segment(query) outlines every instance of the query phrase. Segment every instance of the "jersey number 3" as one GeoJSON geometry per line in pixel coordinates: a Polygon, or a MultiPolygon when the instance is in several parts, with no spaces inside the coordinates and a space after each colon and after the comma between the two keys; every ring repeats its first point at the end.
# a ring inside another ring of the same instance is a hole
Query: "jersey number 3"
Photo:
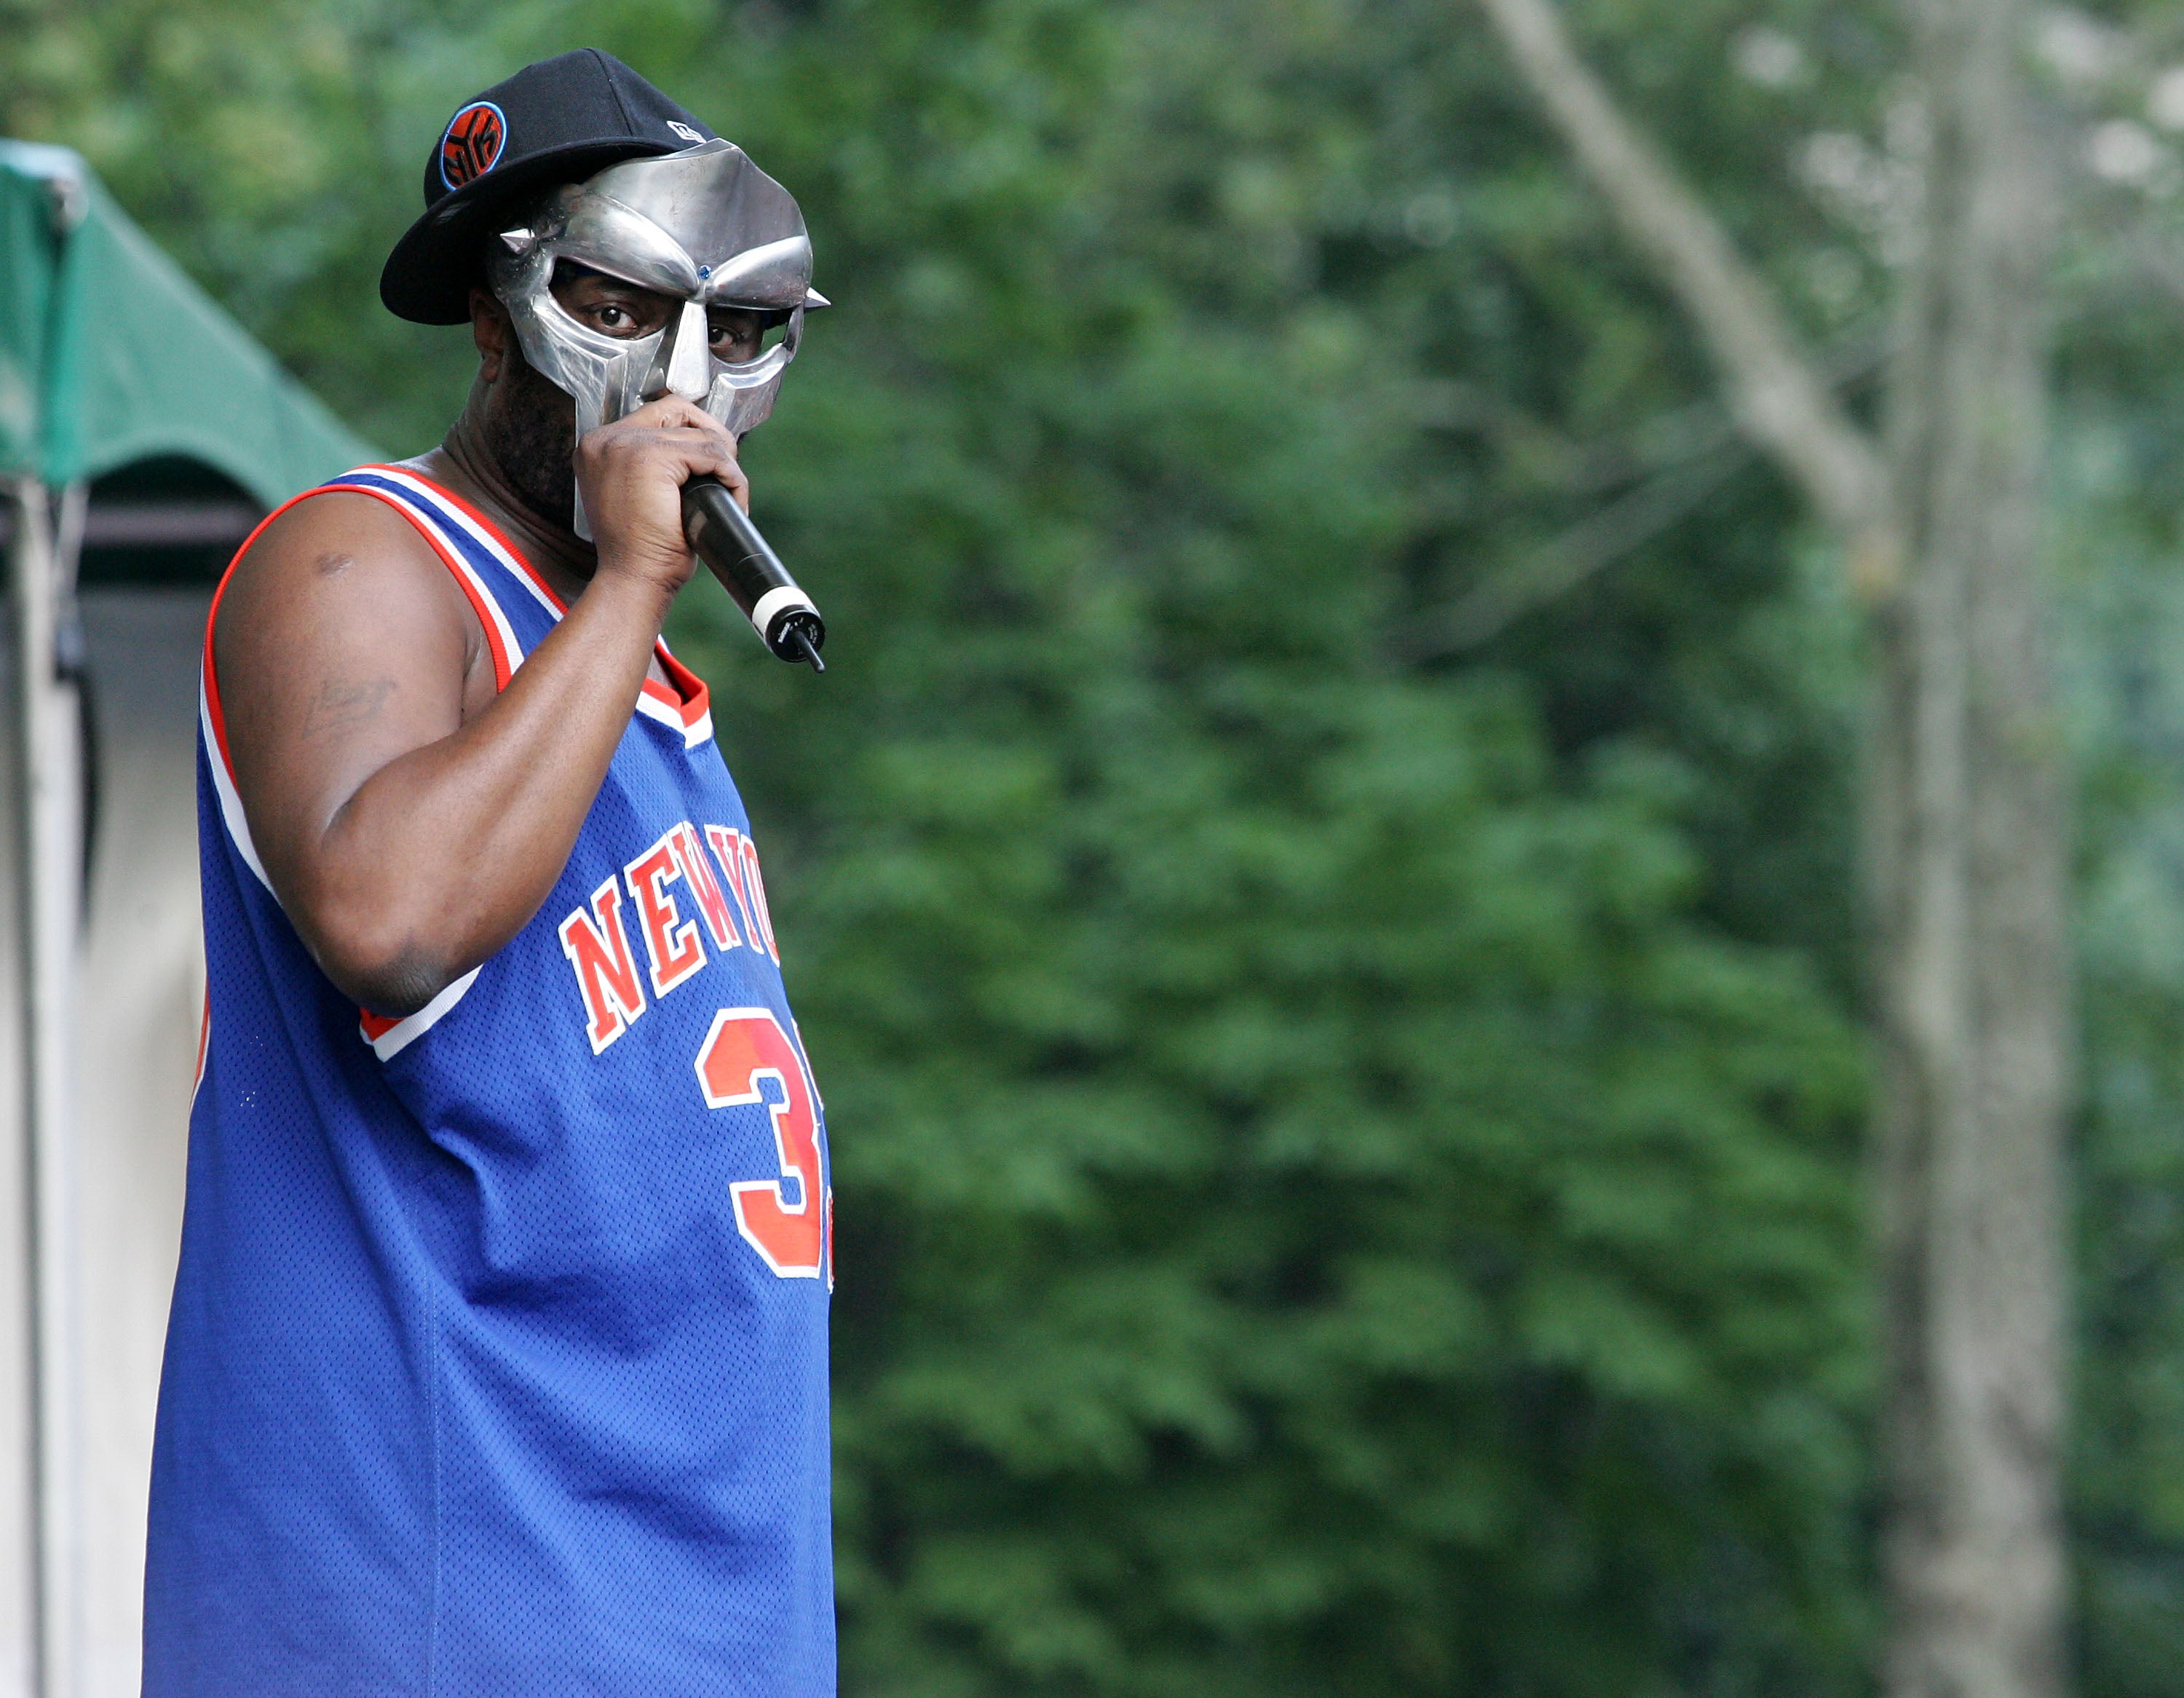
{"type": "Polygon", "coordinates": [[[762,1104],[768,1110],[777,1151],[780,1177],[736,1182],[730,1187],[739,1232],[777,1275],[785,1277],[817,1277],[826,1271],[826,1219],[830,1201],[823,1185],[813,1088],[798,1049],[770,1008],[722,1009],[716,1016],[694,1064],[709,1108],[762,1104]]]}

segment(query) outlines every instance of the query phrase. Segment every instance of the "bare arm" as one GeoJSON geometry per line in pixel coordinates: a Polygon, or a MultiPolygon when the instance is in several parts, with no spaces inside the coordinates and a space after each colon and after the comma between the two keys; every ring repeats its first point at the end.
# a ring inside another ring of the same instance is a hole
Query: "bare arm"
{"type": "Polygon", "coordinates": [[[497,697],[477,620],[445,567],[404,519],[370,497],[334,494],[304,503],[270,526],[236,570],[216,620],[214,653],[237,790],[268,880],[298,932],[330,979],[363,1005],[384,1014],[408,1014],[503,947],[532,918],[560,875],[632,711],[668,605],[692,571],[679,528],[679,484],[694,472],[711,472],[741,490],[732,437],[697,409],[671,398],[593,433],[579,446],[577,466],[599,541],[599,567],[588,588],[497,697]]]}

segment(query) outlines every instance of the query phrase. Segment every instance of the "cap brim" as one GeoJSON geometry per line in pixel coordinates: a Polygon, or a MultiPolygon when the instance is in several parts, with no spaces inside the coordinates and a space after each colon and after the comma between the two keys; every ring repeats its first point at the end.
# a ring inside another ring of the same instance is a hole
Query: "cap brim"
{"type": "Polygon", "coordinates": [[[379,289],[383,305],[397,316],[418,323],[454,325],[470,321],[469,291],[481,282],[483,240],[496,221],[515,211],[510,203],[559,183],[581,182],[609,165],[632,158],[659,156],[676,150],[659,143],[629,138],[581,144],[539,154],[504,171],[491,171],[445,196],[415,221],[396,243],[382,270],[379,289]]]}

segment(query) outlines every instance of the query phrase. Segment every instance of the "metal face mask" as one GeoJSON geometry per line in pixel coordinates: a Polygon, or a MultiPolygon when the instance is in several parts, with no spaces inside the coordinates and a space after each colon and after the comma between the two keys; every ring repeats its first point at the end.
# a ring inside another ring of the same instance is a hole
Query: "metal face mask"
{"type": "MultiPolygon", "coordinates": [[[[509,310],[524,357],[537,371],[574,397],[577,435],[623,416],[649,399],[671,392],[697,403],[738,437],[767,417],[783,371],[797,352],[805,310],[828,304],[809,288],[812,254],[805,225],[794,198],[729,142],[713,140],[677,153],[614,165],[583,182],[555,188],[534,207],[526,226],[504,231],[487,270],[492,291],[509,310]],[[556,302],[550,288],[556,261],[564,258],[679,301],[661,330],[631,340],[616,338],[582,325],[556,302]],[[755,360],[733,365],[712,356],[707,308],[727,306],[786,317],[781,340],[755,360]]],[[[579,494],[574,526],[579,537],[591,534],[579,494]]]]}

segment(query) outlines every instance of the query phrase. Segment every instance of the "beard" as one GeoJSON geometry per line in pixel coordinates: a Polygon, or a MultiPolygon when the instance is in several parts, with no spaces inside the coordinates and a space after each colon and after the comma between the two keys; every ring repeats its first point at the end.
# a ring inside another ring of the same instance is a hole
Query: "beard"
{"type": "Polygon", "coordinates": [[[565,529],[573,528],[575,515],[575,404],[571,396],[528,366],[512,341],[506,357],[510,366],[501,390],[482,419],[484,445],[512,491],[529,511],[565,529]]]}

